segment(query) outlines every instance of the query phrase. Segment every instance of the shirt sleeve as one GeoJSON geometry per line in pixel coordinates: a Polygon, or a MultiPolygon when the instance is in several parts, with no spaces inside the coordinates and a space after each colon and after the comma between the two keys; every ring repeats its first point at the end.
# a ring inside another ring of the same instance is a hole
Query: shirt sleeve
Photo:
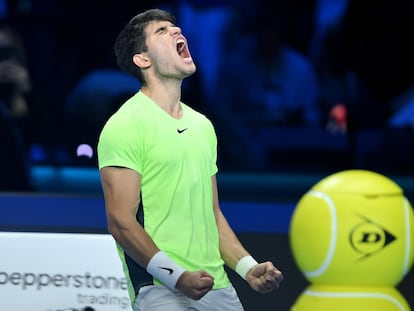
{"type": "Polygon", "coordinates": [[[128,120],[123,119],[113,116],[105,125],[100,135],[97,148],[99,170],[108,166],[114,166],[130,168],[142,174],[143,158],[140,145],[141,138],[138,131],[133,131],[130,128],[128,120]],[[135,134],[131,135],[132,131],[135,134]]]}

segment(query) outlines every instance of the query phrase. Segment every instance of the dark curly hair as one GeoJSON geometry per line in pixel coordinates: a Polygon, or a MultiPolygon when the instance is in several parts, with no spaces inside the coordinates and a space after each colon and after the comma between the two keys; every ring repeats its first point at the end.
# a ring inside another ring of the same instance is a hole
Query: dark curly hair
{"type": "Polygon", "coordinates": [[[140,68],[133,63],[133,55],[147,51],[145,29],[148,24],[153,21],[168,21],[173,24],[177,23],[175,17],[170,13],[166,11],[158,9],[150,9],[133,17],[125,27],[121,31],[117,37],[114,47],[116,58],[118,65],[121,69],[135,77],[140,81],[142,85],[147,84],[140,68]]]}

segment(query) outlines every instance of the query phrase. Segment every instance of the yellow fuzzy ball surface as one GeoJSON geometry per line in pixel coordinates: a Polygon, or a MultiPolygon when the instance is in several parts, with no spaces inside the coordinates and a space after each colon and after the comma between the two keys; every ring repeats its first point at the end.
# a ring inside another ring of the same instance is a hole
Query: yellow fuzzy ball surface
{"type": "Polygon", "coordinates": [[[311,285],[300,295],[291,308],[291,311],[364,311],[370,310],[374,311],[409,311],[411,310],[405,298],[393,287],[355,287],[331,286],[311,285]]]}
{"type": "Polygon", "coordinates": [[[414,220],[413,211],[409,201],[405,197],[401,188],[394,182],[381,174],[364,170],[347,170],[328,176],[316,184],[299,200],[292,217],[289,230],[290,246],[297,264],[307,280],[314,284],[328,285],[371,286],[396,286],[408,272],[413,264],[414,254],[414,220]]]}

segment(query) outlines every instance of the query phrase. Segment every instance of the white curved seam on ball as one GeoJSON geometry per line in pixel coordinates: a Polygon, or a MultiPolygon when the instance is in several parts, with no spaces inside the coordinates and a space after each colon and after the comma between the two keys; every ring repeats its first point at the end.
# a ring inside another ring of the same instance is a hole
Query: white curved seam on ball
{"type": "Polygon", "coordinates": [[[335,209],[335,204],[329,196],[324,193],[318,191],[310,190],[308,195],[313,195],[317,197],[321,198],[327,202],[331,214],[332,220],[332,224],[331,228],[332,232],[330,243],[327,255],[324,261],[321,266],[317,270],[311,271],[305,271],[304,274],[308,277],[315,277],[319,276],[324,273],[327,269],[332,260],[336,246],[337,234],[337,217],[335,209]]]}
{"type": "Polygon", "coordinates": [[[304,294],[307,295],[317,297],[343,298],[363,298],[370,299],[374,298],[379,299],[383,299],[388,301],[394,304],[402,311],[407,311],[404,307],[398,300],[391,296],[385,294],[377,293],[372,293],[350,292],[343,293],[331,292],[320,292],[312,290],[305,290],[304,294]]]}
{"type": "Polygon", "coordinates": [[[411,243],[411,238],[410,234],[411,230],[410,226],[409,207],[408,201],[404,196],[404,210],[405,228],[405,232],[406,236],[405,241],[406,245],[405,246],[405,252],[403,268],[403,276],[404,276],[408,273],[409,267],[409,259],[411,251],[410,247],[411,243]]]}

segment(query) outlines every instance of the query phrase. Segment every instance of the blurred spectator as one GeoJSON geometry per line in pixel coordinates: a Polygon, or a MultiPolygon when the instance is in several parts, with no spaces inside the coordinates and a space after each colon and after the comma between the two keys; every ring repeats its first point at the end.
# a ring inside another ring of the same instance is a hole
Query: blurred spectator
{"type": "Polygon", "coordinates": [[[338,103],[330,110],[327,122],[326,128],[330,133],[334,133],[346,134],[347,132],[347,110],[345,105],[341,103],[338,103]]]}
{"type": "Polygon", "coordinates": [[[414,24],[414,3],[410,0],[381,1],[367,0],[363,1],[349,0],[340,23],[328,28],[320,50],[317,65],[321,88],[321,101],[327,112],[342,103],[346,105],[348,138],[355,157],[357,167],[380,170],[389,173],[398,171],[407,172],[412,168],[413,136],[409,133],[411,116],[410,103],[412,99],[410,90],[414,84],[413,72],[414,68],[414,47],[409,40],[414,24]]]}
{"type": "Polygon", "coordinates": [[[67,144],[62,138],[67,135],[64,121],[65,117],[64,104],[67,97],[76,84],[84,75],[97,68],[117,68],[113,52],[113,43],[117,34],[126,22],[125,17],[130,15],[131,11],[139,11],[143,9],[158,5],[159,1],[153,0],[128,0],[122,1],[122,5],[115,5],[113,0],[92,0],[84,1],[62,0],[8,0],[8,19],[16,26],[24,41],[27,52],[28,63],[33,89],[31,96],[33,104],[31,111],[32,118],[36,124],[33,135],[37,145],[44,147],[45,156],[39,157],[40,161],[52,164],[66,161],[59,150],[67,144]]]}
{"type": "MultiPolygon", "coordinates": [[[[65,101],[65,121],[66,135],[64,139],[70,150],[66,150],[69,154],[69,158],[73,160],[74,158],[76,147],[82,144],[89,144],[94,150],[98,140],[98,136],[104,124],[107,120],[120,106],[126,100],[139,90],[140,85],[137,79],[117,69],[97,69],[91,71],[79,80],[65,101]]],[[[96,156],[93,161],[88,161],[87,164],[96,166],[96,156]]],[[[77,158],[72,164],[81,162],[77,158]]]]}
{"type": "MultiPolygon", "coordinates": [[[[175,8],[177,18],[180,22],[180,26],[189,43],[192,56],[197,66],[197,72],[195,78],[198,78],[199,87],[196,91],[201,94],[197,99],[203,99],[207,102],[211,101],[218,76],[219,69],[225,49],[225,35],[229,27],[231,27],[231,22],[236,10],[243,5],[247,1],[223,0],[176,0],[175,8]]],[[[194,99],[195,94],[190,94],[194,99]]]]}
{"type": "Polygon", "coordinates": [[[346,127],[344,122],[339,122],[336,113],[338,111],[337,107],[340,107],[339,111],[343,110],[347,112],[350,107],[356,107],[358,100],[364,101],[364,87],[357,75],[354,68],[350,65],[347,59],[348,48],[345,42],[343,34],[343,25],[342,20],[337,20],[324,29],[319,31],[314,39],[314,43],[312,52],[313,62],[317,72],[320,89],[320,105],[324,113],[323,118],[326,122],[327,131],[334,133],[340,132],[344,133],[348,131],[348,115],[346,119],[346,127]]]}
{"type": "MultiPolygon", "coordinates": [[[[352,146],[356,144],[356,136],[362,129],[382,129],[387,127],[387,123],[406,122],[407,118],[406,110],[397,111],[397,106],[401,109],[404,95],[414,84],[412,73],[414,69],[414,48],[409,40],[414,24],[414,3],[409,0],[381,1],[336,0],[331,6],[336,7],[331,17],[337,16],[331,22],[325,21],[326,26],[323,36],[321,19],[321,37],[320,46],[315,43],[315,62],[321,88],[321,103],[324,111],[331,111],[339,104],[344,104],[347,112],[347,131],[352,146]],[[317,46],[321,47],[316,54],[317,46]],[[393,113],[396,114],[390,119],[393,113]]],[[[408,112],[409,105],[404,107],[408,112]]],[[[327,128],[332,129],[329,123],[327,128]]],[[[328,120],[332,121],[328,114],[328,120]]]]}
{"type": "Polygon", "coordinates": [[[30,90],[31,85],[28,71],[26,67],[25,52],[23,45],[18,34],[8,26],[0,26],[0,60],[1,64],[0,79],[0,95],[7,104],[13,116],[17,118],[23,118],[28,115],[28,106],[24,95],[30,90]]]}
{"type": "Polygon", "coordinates": [[[220,79],[217,85],[218,102],[216,106],[227,106],[235,117],[244,118],[244,126],[249,123],[297,126],[312,126],[321,127],[321,113],[319,105],[319,91],[316,73],[309,59],[286,44],[284,33],[286,29],[286,22],[276,7],[264,7],[255,24],[255,28],[241,30],[230,49],[225,52],[226,62],[221,68],[220,79]]]}
{"type": "Polygon", "coordinates": [[[316,62],[319,58],[321,51],[321,47],[323,46],[326,36],[335,31],[339,28],[342,23],[343,17],[346,11],[349,1],[350,0],[316,0],[313,22],[314,26],[313,29],[313,33],[311,37],[309,54],[312,60],[316,62]]]}
{"type": "Polygon", "coordinates": [[[232,22],[228,40],[228,47],[222,55],[223,61],[220,67],[219,78],[216,84],[215,100],[209,103],[213,110],[217,130],[222,138],[222,148],[226,148],[225,152],[229,163],[241,161],[245,167],[247,163],[266,165],[266,150],[255,134],[255,130],[268,126],[301,126],[322,128],[322,115],[319,105],[319,91],[316,73],[308,59],[302,54],[289,46],[286,42],[285,32],[287,23],[284,14],[275,6],[262,6],[254,22],[241,14],[238,20],[232,22]],[[244,156],[240,157],[241,151],[244,156]]]}
{"type": "MultiPolygon", "coordinates": [[[[392,114],[388,120],[387,125],[392,128],[404,129],[414,134],[414,87],[398,96],[391,102],[391,106],[392,114]]],[[[412,143],[414,144],[414,139],[412,143]]]]}
{"type": "Polygon", "coordinates": [[[410,0],[392,0],[384,1],[366,0],[362,1],[356,0],[350,0],[344,19],[342,42],[343,50],[340,55],[341,59],[337,62],[344,64],[348,70],[354,72],[358,83],[357,100],[353,105],[349,105],[349,121],[350,129],[357,130],[361,128],[384,128],[391,114],[391,101],[397,96],[403,93],[413,85],[414,79],[412,74],[414,70],[414,46],[410,41],[414,24],[414,2],[410,0]]]}
{"type": "Polygon", "coordinates": [[[30,90],[30,81],[28,72],[25,66],[24,49],[19,37],[12,29],[6,26],[1,26],[0,29],[0,147],[0,163],[2,163],[0,182],[0,190],[17,191],[25,191],[32,190],[30,183],[29,163],[27,153],[27,144],[22,131],[22,127],[29,113],[28,106],[24,95],[30,90]]]}

